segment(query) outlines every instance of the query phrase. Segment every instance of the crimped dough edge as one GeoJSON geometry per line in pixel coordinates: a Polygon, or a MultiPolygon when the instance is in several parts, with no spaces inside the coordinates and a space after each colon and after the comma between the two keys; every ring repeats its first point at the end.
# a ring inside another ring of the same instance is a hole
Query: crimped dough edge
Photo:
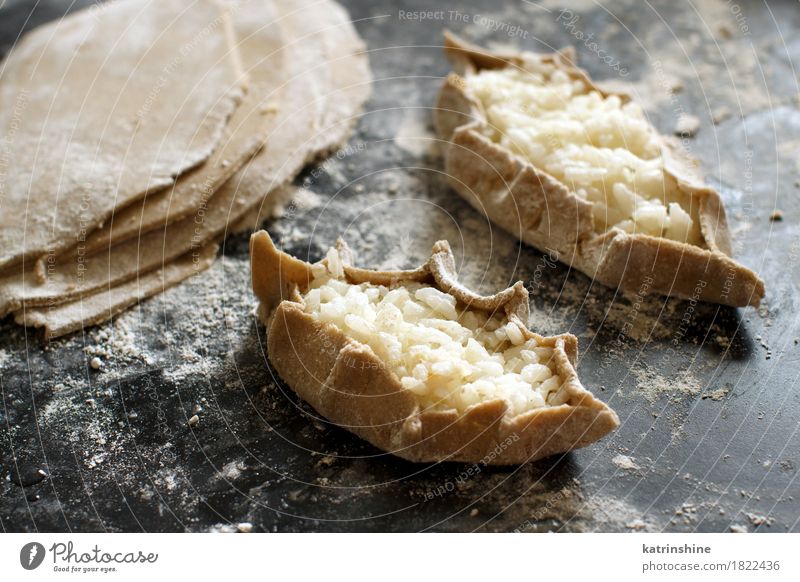
{"type": "MultiPolygon", "coordinates": [[[[765,292],[764,283],[756,273],[732,259],[730,235],[723,203],[718,192],[703,183],[685,152],[674,141],[662,136],[662,152],[665,162],[665,172],[676,179],[680,190],[698,204],[700,225],[706,248],[641,234],[629,234],[618,230],[600,234],[594,231],[591,203],[580,198],[563,183],[485,136],[481,131],[488,121],[480,104],[468,91],[463,77],[481,70],[522,66],[522,55],[487,52],[446,31],[444,49],[456,71],[447,77],[440,92],[435,115],[436,133],[446,142],[445,161],[450,184],[466,200],[495,223],[528,244],[548,253],[555,251],[559,259],[607,286],[631,292],[645,292],[738,307],[759,304],[765,292]]],[[[574,50],[568,49],[555,53],[538,56],[604,95],[617,94],[624,102],[631,98],[627,95],[603,90],[593,83],[586,73],[574,65],[574,50]]]]}
{"type": "MultiPolygon", "coordinates": [[[[535,409],[510,418],[506,413],[507,403],[498,399],[473,405],[460,414],[454,410],[421,410],[419,404],[368,346],[348,337],[334,325],[319,322],[304,311],[302,293],[313,278],[310,265],[277,249],[266,231],[253,234],[250,244],[253,291],[259,301],[258,318],[268,326],[267,343],[269,360],[284,381],[322,416],[389,453],[414,462],[456,461],[497,465],[520,464],[585,446],[614,430],[619,425],[617,414],[583,387],[576,373],[577,339],[569,333],[545,338],[527,329],[528,294],[521,282],[488,298],[477,295],[458,283],[448,242],[436,242],[430,259],[417,269],[405,271],[372,271],[345,264],[345,276],[349,283],[391,284],[414,281],[431,285],[475,309],[491,311],[502,310],[521,325],[527,338],[534,337],[541,346],[554,348],[555,366],[568,396],[565,404],[535,409]]],[[[336,244],[346,264],[350,253],[341,240],[336,244]]]]}

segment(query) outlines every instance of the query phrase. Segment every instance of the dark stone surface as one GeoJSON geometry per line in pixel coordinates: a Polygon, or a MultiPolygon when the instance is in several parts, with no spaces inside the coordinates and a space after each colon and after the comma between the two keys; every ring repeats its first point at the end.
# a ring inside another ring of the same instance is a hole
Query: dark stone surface
{"type": "MultiPolygon", "coordinates": [[[[298,181],[317,194],[317,204],[299,205],[265,226],[297,255],[317,260],[340,233],[357,251],[362,265],[415,265],[439,237],[452,241],[465,282],[487,293],[519,278],[530,284],[535,326],[546,332],[571,331],[580,337],[579,371],[585,384],[618,411],[622,424],[613,435],[584,450],[522,467],[498,469],[451,464],[415,465],[388,456],[318,417],[276,378],[266,363],[263,330],[252,317],[247,267],[247,234],[228,239],[222,260],[204,276],[191,281],[101,327],[44,346],[38,333],[4,321],[0,341],[0,522],[4,531],[199,531],[252,523],[255,531],[566,531],[585,530],[728,531],[733,524],[760,531],[799,531],[800,369],[800,211],[797,155],[800,118],[796,69],[800,15],[794,2],[667,2],[574,2],[564,14],[558,2],[490,4],[459,2],[457,7],[411,2],[401,10],[445,10],[430,21],[414,21],[389,0],[346,3],[369,47],[375,90],[347,150],[330,164],[308,169],[298,181]],[[725,198],[740,260],[759,271],[767,283],[767,300],[761,310],[741,310],[655,298],[638,301],[601,287],[495,230],[447,188],[430,134],[430,109],[447,66],[439,48],[441,30],[447,26],[481,42],[496,41],[536,50],[575,45],[582,63],[596,78],[628,82],[657,126],[669,133],[681,111],[700,117],[699,135],[685,143],[725,198]],[[724,106],[732,115],[715,126],[710,119],[724,106]],[[99,372],[87,364],[96,353],[104,363],[99,372]],[[201,422],[189,429],[186,421],[196,410],[201,422]],[[775,208],[783,210],[783,221],[769,221],[775,208]]],[[[67,1],[40,2],[28,18],[31,3],[11,0],[0,12],[0,44],[7,48],[24,29],[65,13],[67,1]]]]}

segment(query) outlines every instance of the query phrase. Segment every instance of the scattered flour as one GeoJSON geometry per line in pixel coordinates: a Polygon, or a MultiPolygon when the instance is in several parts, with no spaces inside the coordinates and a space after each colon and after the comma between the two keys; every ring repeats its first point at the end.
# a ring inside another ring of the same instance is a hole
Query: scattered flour
{"type": "Polygon", "coordinates": [[[394,138],[395,144],[403,150],[417,157],[423,157],[426,155],[434,153],[437,140],[429,128],[428,119],[421,112],[411,109],[406,112],[394,138]]]}
{"type": "Polygon", "coordinates": [[[638,391],[650,402],[655,402],[663,396],[668,396],[673,400],[680,400],[684,397],[695,397],[702,392],[702,384],[690,370],[681,371],[671,377],[667,377],[655,371],[645,364],[640,364],[630,370],[636,381],[638,391]]]}

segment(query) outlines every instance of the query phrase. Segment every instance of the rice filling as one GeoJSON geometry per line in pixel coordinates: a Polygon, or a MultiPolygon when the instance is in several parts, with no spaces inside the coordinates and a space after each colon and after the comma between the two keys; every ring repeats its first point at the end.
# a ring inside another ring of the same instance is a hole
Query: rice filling
{"type": "Polygon", "coordinates": [[[599,234],[614,229],[632,233],[640,233],[701,246],[703,242],[696,208],[684,208],[686,202],[675,179],[665,172],[660,137],[647,120],[641,108],[633,102],[624,103],[617,95],[604,96],[581,80],[570,76],[553,64],[528,58],[524,69],[483,70],[466,78],[467,85],[483,106],[488,122],[484,132],[488,137],[559,180],[579,196],[592,203],[595,229],[599,234]]]}
{"type": "Polygon", "coordinates": [[[367,345],[398,379],[402,387],[414,394],[423,409],[464,411],[472,405],[498,399],[504,400],[508,406],[507,414],[514,416],[537,408],[562,404],[559,391],[563,382],[556,372],[552,348],[538,345],[535,339],[528,337],[519,324],[498,313],[492,314],[466,307],[450,295],[430,286],[412,282],[388,286],[369,283],[351,284],[345,280],[340,257],[335,249],[330,249],[326,262],[314,266],[315,276],[304,296],[305,311],[318,321],[334,325],[349,337],[367,345]]]}

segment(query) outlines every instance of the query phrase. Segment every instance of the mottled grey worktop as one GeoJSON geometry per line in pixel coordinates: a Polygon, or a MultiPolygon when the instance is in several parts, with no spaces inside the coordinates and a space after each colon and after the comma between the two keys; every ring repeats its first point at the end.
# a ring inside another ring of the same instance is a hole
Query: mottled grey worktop
{"type": "MultiPolygon", "coordinates": [[[[800,345],[800,245],[799,88],[794,66],[800,56],[800,14],[794,2],[604,2],[540,3],[461,2],[450,4],[345,1],[369,47],[375,90],[348,148],[330,163],[307,170],[297,182],[313,193],[265,227],[296,255],[316,260],[340,234],[351,244],[363,266],[411,266],[423,260],[435,239],[451,240],[464,281],[486,294],[520,278],[532,289],[533,325],[544,332],[570,331],[579,337],[582,382],[618,412],[622,423],[616,433],[584,450],[519,468],[492,469],[454,464],[415,465],[390,457],[321,419],[278,380],[266,363],[264,332],[252,316],[253,301],[248,286],[247,235],[232,236],[213,270],[103,326],[44,346],[38,333],[3,322],[0,343],[0,523],[4,531],[197,531],[226,529],[248,521],[255,531],[494,531],[653,530],[657,531],[800,530],[800,345]],[[473,39],[546,50],[574,44],[582,64],[597,78],[623,83],[641,99],[656,125],[669,133],[681,112],[699,116],[702,128],[686,144],[726,199],[738,257],[765,278],[768,296],[761,310],[740,310],[650,297],[641,303],[600,287],[496,230],[447,188],[431,131],[431,106],[448,67],[438,46],[445,26],[473,39]],[[423,22],[407,15],[414,10],[440,10],[423,22]],[[95,354],[104,362],[99,372],[87,365],[95,354]],[[196,411],[201,421],[191,430],[186,421],[196,411]],[[776,208],[782,211],[783,221],[769,220],[776,208]]],[[[0,45],[10,46],[21,29],[63,14],[67,1],[41,2],[28,22],[29,2],[13,1],[0,11],[0,45]]]]}

